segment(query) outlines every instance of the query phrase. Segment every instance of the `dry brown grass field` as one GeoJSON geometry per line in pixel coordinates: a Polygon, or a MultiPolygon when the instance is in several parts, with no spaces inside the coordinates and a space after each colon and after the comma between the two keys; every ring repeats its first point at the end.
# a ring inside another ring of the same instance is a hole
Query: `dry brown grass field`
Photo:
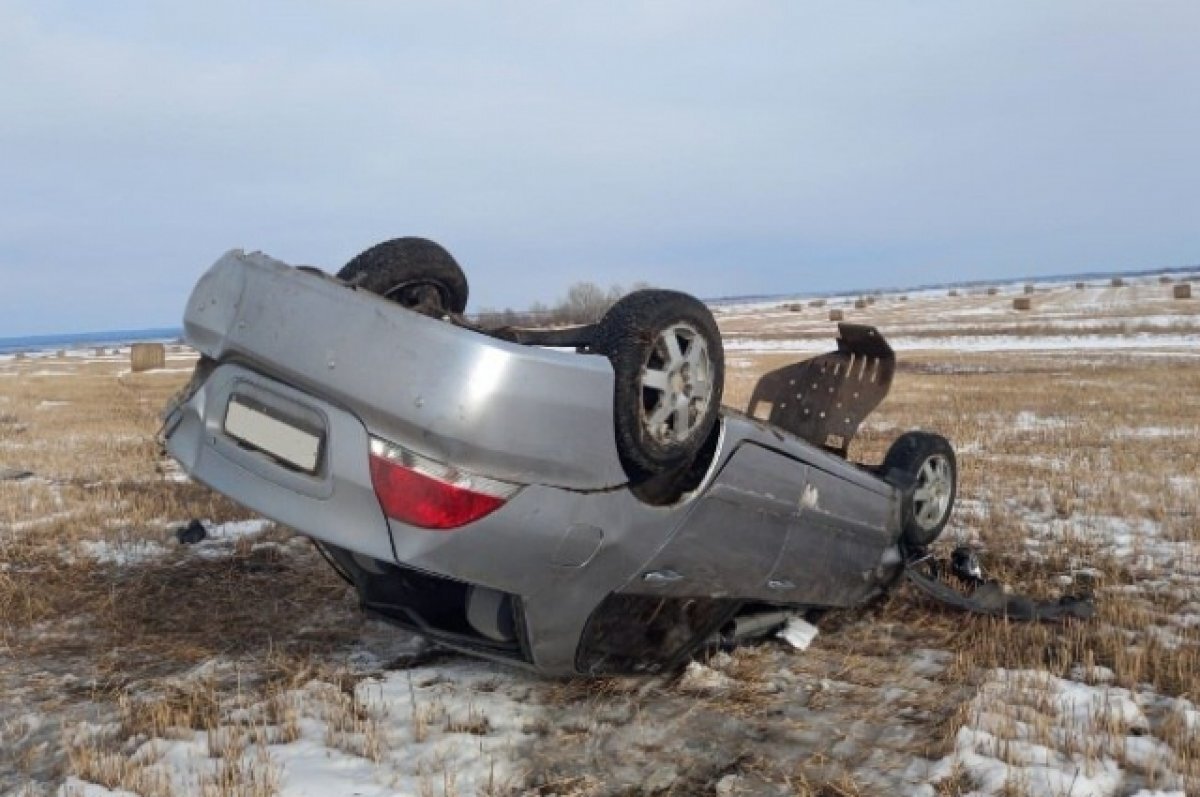
{"type": "MultiPolygon", "coordinates": [[[[1039,288],[1028,314],[1011,311],[1012,293],[882,297],[864,309],[834,298],[850,320],[874,323],[904,346],[893,391],[853,444],[852,457],[876,462],[899,431],[935,429],[954,441],[961,469],[958,508],[938,550],[964,542],[980,549],[988,572],[1018,590],[1050,598],[1087,588],[1097,595],[1097,618],[1087,623],[1039,625],[965,616],[932,604],[905,585],[866,610],[821,615],[817,640],[803,653],[773,641],[715,656],[669,678],[555,682],[427,648],[408,635],[360,617],[353,595],[304,540],[179,477],[154,442],[160,408],[187,379],[191,355],[173,348],[164,370],[130,374],[127,356],[47,356],[0,360],[0,467],[28,470],[30,477],[0,483],[0,793],[106,795],[410,794],[675,795],[1109,795],[1200,794],[1200,349],[1200,301],[1167,301],[1171,288],[1147,285],[1039,288]],[[196,517],[213,533],[200,545],[179,545],[172,531],[196,517]]],[[[726,404],[744,406],[757,376],[833,341],[827,308],[726,307],[717,315],[728,342],[726,404]]]]}

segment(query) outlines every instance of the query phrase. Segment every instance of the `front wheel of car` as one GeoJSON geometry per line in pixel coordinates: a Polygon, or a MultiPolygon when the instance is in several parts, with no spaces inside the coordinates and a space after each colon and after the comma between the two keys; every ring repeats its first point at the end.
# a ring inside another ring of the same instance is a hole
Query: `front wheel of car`
{"type": "Polygon", "coordinates": [[[898,438],[887,452],[882,469],[885,474],[895,469],[913,476],[913,487],[904,494],[902,510],[902,541],[911,548],[924,548],[936,540],[949,521],[957,494],[957,462],[952,446],[943,436],[921,432],[909,432],[898,438]]]}
{"type": "Polygon", "coordinates": [[[628,476],[635,482],[689,465],[710,435],[718,417],[723,389],[724,363],[720,333],[707,306],[690,295],[670,290],[638,290],[620,299],[598,323],[593,350],[608,356],[615,372],[614,419],[617,446],[628,476]]]}
{"type": "Polygon", "coordinates": [[[468,296],[468,284],[464,273],[451,254],[443,247],[432,241],[417,237],[402,237],[383,242],[364,251],[352,259],[336,275],[344,281],[424,314],[439,317],[449,313],[461,314],[465,310],[468,296]]]}

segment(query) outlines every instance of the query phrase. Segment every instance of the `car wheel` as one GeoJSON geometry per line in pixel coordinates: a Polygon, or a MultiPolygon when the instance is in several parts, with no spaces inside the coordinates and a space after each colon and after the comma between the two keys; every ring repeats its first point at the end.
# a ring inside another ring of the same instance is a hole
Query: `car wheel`
{"type": "Polygon", "coordinates": [[[402,237],[383,242],[364,251],[352,259],[336,274],[342,280],[427,315],[441,316],[447,313],[462,313],[467,305],[468,287],[464,273],[450,253],[437,243],[419,237],[402,237]]]}
{"type": "Polygon", "coordinates": [[[723,389],[724,364],[721,337],[712,315],[704,304],[687,294],[666,290],[639,290],[616,302],[598,324],[593,350],[607,355],[615,371],[614,420],[617,446],[628,476],[636,481],[688,465],[706,441],[718,417],[723,389]]]}
{"type": "Polygon", "coordinates": [[[913,477],[913,487],[904,495],[902,511],[902,541],[912,548],[923,548],[935,541],[946,525],[952,512],[957,492],[957,464],[953,448],[944,437],[932,433],[910,432],[899,437],[890,448],[884,460],[883,470],[885,474],[896,468],[913,477]]]}

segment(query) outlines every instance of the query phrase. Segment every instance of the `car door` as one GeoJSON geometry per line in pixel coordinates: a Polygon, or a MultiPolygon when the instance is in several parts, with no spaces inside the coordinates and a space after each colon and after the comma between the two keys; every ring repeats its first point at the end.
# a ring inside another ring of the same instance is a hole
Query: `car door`
{"type": "Polygon", "coordinates": [[[804,487],[798,502],[798,513],[792,517],[783,549],[768,579],[768,590],[772,601],[819,606],[851,606],[873,594],[886,574],[879,572],[882,557],[892,543],[886,524],[892,504],[887,497],[846,479],[841,475],[811,464],[806,466],[804,487]]]}
{"type": "Polygon", "coordinates": [[[743,443],[732,455],[708,490],[700,497],[661,550],[626,591],[634,593],[698,597],[764,599],[770,594],[767,584],[783,550],[790,526],[798,519],[799,501],[804,492],[807,466],[793,458],[754,443],[743,443]]]}

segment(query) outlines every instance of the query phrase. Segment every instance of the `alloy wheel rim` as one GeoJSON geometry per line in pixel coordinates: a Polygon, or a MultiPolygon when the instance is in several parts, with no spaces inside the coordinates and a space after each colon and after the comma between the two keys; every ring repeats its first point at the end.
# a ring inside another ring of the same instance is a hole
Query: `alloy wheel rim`
{"type": "Polygon", "coordinates": [[[713,388],[711,359],[706,341],[694,326],[680,322],[660,331],[650,349],[639,380],[643,430],[649,438],[659,444],[667,445],[684,441],[690,438],[705,416],[711,403],[713,388]]]}
{"type": "Polygon", "coordinates": [[[945,455],[936,454],[927,458],[919,469],[913,503],[915,521],[925,530],[936,528],[944,519],[949,507],[953,492],[953,476],[951,463],[945,455]]]}

